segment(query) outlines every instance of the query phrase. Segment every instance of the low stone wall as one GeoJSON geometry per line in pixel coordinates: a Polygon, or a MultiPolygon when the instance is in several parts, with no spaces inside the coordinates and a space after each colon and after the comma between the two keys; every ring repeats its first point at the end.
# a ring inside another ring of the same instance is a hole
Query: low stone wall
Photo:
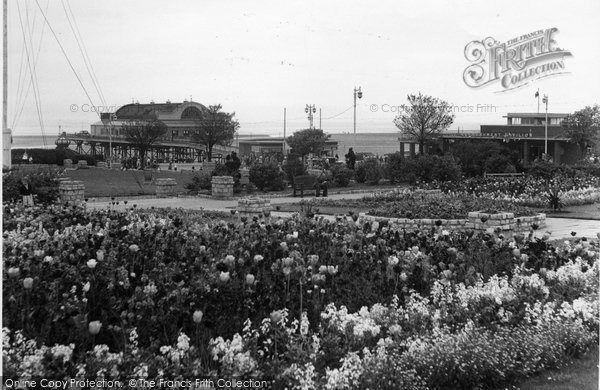
{"type": "Polygon", "coordinates": [[[363,213],[359,215],[367,220],[376,221],[381,221],[386,220],[396,225],[401,228],[409,230],[439,228],[455,231],[465,231],[469,230],[484,231],[491,229],[495,230],[500,229],[502,233],[509,234],[520,232],[528,231],[535,226],[539,229],[545,227],[545,223],[546,215],[542,213],[534,216],[515,218],[513,213],[504,212],[494,214],[479,212],[470,212],[466,219],[412,219],[374,216],[363,213]]]}
{"type": "Polygon", "coordinates": [[[262,198],[250,197],[251,198],[246,198],[238,200],[237,211],[240,213],[255,214],[259,214],[265,211],[270,211],[271,207],[270,200],[262,198]]]}
{"type": "Polygon", "coordinates": [[[219,199],[229,199],[233,197],[233,186],[234,182],[233,177],[229,176],[213,176],[211,184],[212,186],[212,197],[219,199]]]}
{"type": "Polygon", "coordinates": [[[61,180],[59,183],[59,194],[61,203],[72,204],[78,204],[84,202],[84,197],[85,187],[83,181],[65,180],[61,180]]]}
{"type": "Polygon", "coordinates": [[[157,197],[167,197],[173,195],[176,184],[175,179],[171,178],[159,178],[155,180],[156,194],[157,197]]]}

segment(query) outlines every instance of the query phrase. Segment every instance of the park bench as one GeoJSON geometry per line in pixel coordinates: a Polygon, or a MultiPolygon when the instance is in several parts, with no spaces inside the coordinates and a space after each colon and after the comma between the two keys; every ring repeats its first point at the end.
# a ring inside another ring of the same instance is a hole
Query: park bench
{"type": "Polygon", "coordinates": [[[315,196],[318,197],[321,195],[321,191],[322,189],[322,194],[325,198],[327,195],[327,187],[326,183],[320,184],[316,176],[308,175],[303,175],[299,176],[295,176],[293,179],[293,196],[296,197],[298,191],[300,191],[300,196],[303,197],[305,190],[315,190],[315,196]]]}

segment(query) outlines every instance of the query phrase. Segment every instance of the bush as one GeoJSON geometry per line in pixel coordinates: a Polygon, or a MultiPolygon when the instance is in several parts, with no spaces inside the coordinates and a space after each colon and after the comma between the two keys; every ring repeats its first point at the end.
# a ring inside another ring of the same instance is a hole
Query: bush
{"type": "Polygon", "coordinates": [[[417,181],[425,182],[438,181],[454,181],[459,179],[462,175],[461,169],[452,156],[448,155],[442,156],[430,155],[418,156],[417,158],[404,160],[402,169],[399,172],[400,176],[406,181],[413,184],[417,181]]]}
{"type": "Polygon", "coordinates": [[[280,169],[277,163],[273,162],[267,163],[256,163],[250,167],[249,180],[259,189],[265,191],[271,190],[272,191],[282,191],[285,187],[283,179],[283,173],[280,169]]]}
{"type": "Polygon", "coordinates": [[[386,168],[386,175],[392,184],[393,184],[403,179],[403,171],[405,167],[404,161],[404,157],[402,152],[397,152],[389,155],[389,159],[386,168]]]}
{"type": "Polygon", "coordinates": [[[186,184],[185,188],[192,192],[196,193],[202,190],[210,190],[212,186],[212,176],[208,173],[201,172],[196,174],[192,177],[192,181],[186,184]]]}
{"type": "Polygon", "coordinates": [[[358,183],[365,183],[372,185],[376,185],[383,177],[383,168],[379,161],[375,159],[370,159],[364,161],[357,165],[355,176],[358,183]]]}
{"type": "Polygon", "coordinates": [[[34,164],[49,164],[62,166],[65,159],[71,159],[75,165],[81,160],[87,161],[87,164],[91,166],[95,166],[97,161],[102,161],[102,156],[89,156],[80,154],[70,149],[12,149],[12,164],[19,164],[23,163],[22,158],[25,152],[31,157],[34,164]]]}
{"type": "Polygon", "coordinates": [[[349,185],[350,181],[353,177],[354,171],[350,169],[345,166],[338,165],[334,165],[331,169],[332,179],[333,182],[336,187],[346,187],[349,185]]]}
{"type": "Polygon", "coordinates": [[[460,141],[451,146],[451,154],[454,156],[461,167],[464,174],[469,177],[476,176],[481,176],[485,172],[502,173],[512,169],[508,165],[521,169],[518,159],[518,154],[500,143],[493,141],[460,141]]]}
{"type": "Polygon", "coordinates": [[[22,179],[27,177],[32,193],[36,197],[36,201],[40,203],[52,203],[59,197],[58,186],[58,172],[45,172],[41,173],[21,172],[17,170],[13,170],[3,176],[3,186],[2,190],[3,201],[17,201],[21,200],[21,193],[22,179]]]}
{"type": "Polygon", "coordinates": [[[307,173],[306,167],[304,165],[302,161],[298,156],[290,154],[286,162],[282,168],[284,172],[286,178],[289,183],[293,184],[293,177],[303,175],[307,173]]]}
{"type": "Polygon", "coordinates": [[[494,155],[490,157],[485,161],[485,173],[512,173],[516,172],[515,166],[511,162],[510,158],[504,155],[494,155]]]}

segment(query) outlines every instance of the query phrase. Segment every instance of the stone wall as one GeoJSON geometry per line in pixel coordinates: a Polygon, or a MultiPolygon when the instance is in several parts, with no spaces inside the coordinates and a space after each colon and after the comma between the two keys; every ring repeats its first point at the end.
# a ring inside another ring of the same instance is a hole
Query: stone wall
{"type": "Polygon", "coordinates": [[[251,198],[238,199],[237,211],[242,214],[244,213],[251,214],[259,214],[265,211],[271,211],[271,205],[269,199],[265,199],[253,197],[249,197],[251,198]]]}
{"type": "Polygon", "coordinates": [[[470,212],[466,219],[417,219],[397,218],[374,216],[362,213],[359,215],[362,217],[372,221],[381,221],[386,220],[401,228],[409,230],[439,228],[448,230],[461,231],[473,230],[480,231],[485,231],[490,228],[494,230],[498,229],[505,234],[509,234],[529,231],[534,225],[538,229],[545,227],[545,223],[546,215],[542,213],[534,216],[515,218],[513,213],[504,212],[494,214],[479,212],[470,212]]]}
{"type": "Polygon", "coordinates": [[[229,199],[233,197],[233,186],[234,182],[233,177],[229,176],[213,176],[211,184],[212,184],[212,197],[219,199],[229,199]]]}
{"type": "Polygon", "coordinates": [[[85,187],[83,181],[65,180],[61,180],[59,183],[59,194],[61,203],[74,204],[78,204],[84,202],[84,197],[85,187]]]}
{"type": "Polygon", "coordinates": [[[159,197],[166,197],[174,195],[174,191],[176,184],[175,179],[171,178],[155,178],[156,196],[159,197]]]}

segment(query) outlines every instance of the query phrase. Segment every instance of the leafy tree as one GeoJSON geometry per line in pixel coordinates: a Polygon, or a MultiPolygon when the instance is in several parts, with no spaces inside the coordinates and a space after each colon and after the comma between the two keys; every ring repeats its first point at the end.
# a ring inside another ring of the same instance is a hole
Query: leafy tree
{"type": "Polygon", "coordinates": [[[434,138],[438,134],[449,127],[453,123],[454,115],[449,104],[442,100],[419,93],[418,95],[408,95],[408,105],[400,107],[398,116],[394,119],[394,123],[401,133],[418,142],[420,155],[424,153],[424,144],[429,140],[434,138]]]}
{"type": "Polygon", "coordinates": [[[577,144],[581,157],[585,154],[586,148],[588,145],[593,144],[598,141],[600,125],[600,106],[596,105],[593,107],[588,106],[565,117],[562,122],[562,126],[565,130],[566,135],[568,136],[571,142],[577,144]]]}
{"type": "Polygon", "coordinates": [[[318,155],[325,148],[326,142],[330,136],[326,134],[320,129],[304,129],[296,132],[287,138],[287,142],[292,150],[292,152],[301,156],[303,161],[304,161],[306,155],[310,154],[310,153],[318,155]]]}
{"type": "Polygon", "coordinates": [[[152,146],[155,143],[166,134],[167,128],[165,124],[157,119],[155,115],[148,115],[146,119],[135,121],[130,121],[123,126],[123,130],[126,138],[138,151],[142,169],[145,167],[146,153],[152,146]]]}
{"type": "Polygon", "coordinates": [[[234,117],[236,113],[227,113],[221,111],[222,105],[211,105],[203,115],[203,117],[198,121],[197,128],[199,132],[193,136],[194,141],[206,145],[207,149],[207,160],[212,162],[212,150],[215,145],[230,145],[232,142],[239,127],[239,123],[234,117]]]}

